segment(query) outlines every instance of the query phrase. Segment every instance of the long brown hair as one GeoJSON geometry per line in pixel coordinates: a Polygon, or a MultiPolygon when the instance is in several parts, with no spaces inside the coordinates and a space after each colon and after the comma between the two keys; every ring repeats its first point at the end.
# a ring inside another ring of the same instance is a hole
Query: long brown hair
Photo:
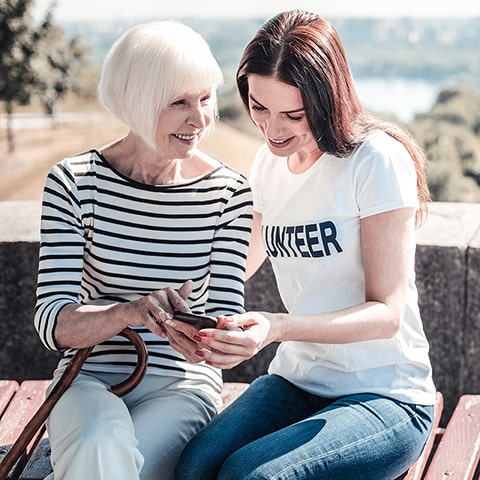
{"type": "Polygon", "coordinates": [[[248,86],[248,74],[257,74],[272,77],[281,82],[296,87],[300,90],[309,126],[320,150],[341,157],[348,155],[372,132],[378,130],[384,131],[403,144],[414,161],[417,175],[417,189],[420,207],[417,217],[417,224],[421,224],[427,209],[427,203],[430,199],[426,177],[426,161],[423,151],[408,132],[393,123],[379,121],[364,108],[358,97],[342,43],[336,30],[329,22],[316,14],[299,10],[293,10],[278,14],[265,23],[245,48],[237,72],[237,86],[244,105],[249,111],[248,86]]]}

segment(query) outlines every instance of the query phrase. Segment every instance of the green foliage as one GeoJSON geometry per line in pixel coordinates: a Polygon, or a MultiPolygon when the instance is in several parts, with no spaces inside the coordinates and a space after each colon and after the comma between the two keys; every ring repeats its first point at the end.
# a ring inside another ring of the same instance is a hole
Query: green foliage
{"type": "Polygon", "coordinates": [[[53,112],[53,107],[57,97],[69,91],[81,91],[81,86],[76,80],[76,72],[82,65],[87,49],[78,37],[67,41],[63,30],[52,22],[52,6],[39,26],[34,24],[31,13],[32,0],[0,0],[0,101],[4,102],[7,119],[7,134],[9,141],[9,152],[14,150],[14,142],[10,119],[15,105],[29,104],[33,95],[38,95],[49,109],[49,113],[53,112]]]}
{"type": "Polygon", "coordinates": [[[467,88],[458,88],[446,88],[440,92],[436,103],[428,113],[417,115],[415,120],[410,126],[413,135],[425,150],[428,161],[428,169],[429,185],[433,201],[460,201],[475,202],[480,201],[480,95],[476,92],[467,88]]]}
{"type": "Polygon", "coordinates": [[[31,6],[32,0],[0,0],[0,99],[10,105],[6,108],[11,108],[11,103],[24,104],[28,103],[39,82],[39,78],[33,67],[33,61],[37,54],[36,49],[38,41],[48,26],[48,20],[38,29],[34,27],[29,10],[31,6]]]}
{"type": "Polygon", "coordinates": [[[46,107],[46,112],[52,114],[56,101],[70,91],[83,96],[91,87],[82,72],[89,66],[86,56],[90,49],[84,45],[79,35],[67,40],[64,30],[56,26],[52,25],[40,44],[41,53],[37,58],[34,67],[39,74],[40,79],[39,86],[39,96],[46,107]]]}

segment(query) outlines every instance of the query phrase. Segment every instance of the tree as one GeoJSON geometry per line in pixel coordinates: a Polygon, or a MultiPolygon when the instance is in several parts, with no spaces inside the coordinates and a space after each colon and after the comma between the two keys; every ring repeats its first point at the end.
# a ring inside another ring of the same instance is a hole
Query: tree
{"type": "Polygon", "coordinates": [[[68,92],[82,93],[83,90],[81,70],[89,64],[86,61],[86,54],[89,50],[77,35],[71,39],[67,39],[64,30],[52,24],[41,42],[42,54],[35,61],[34,66],[40,77],[40,97],[44,105],[47,114],[53,115],[57,100],[61,98],[68,92]]]}
{"type": "Polygon", "coordinates": [[[31,14],[32,0],[0,0],[0,101],[4,102],[5,110],[7,117],[7,129],[8,149],[10,153],[15,149],[12,122],[12,116],[15,105],[25,105],[30,103],[32,96],[37,95],[43,98],[44,104],[55,105],[48,102],[55,99],[69,90],[74,90],[78,88],[74,80],[76,70],[81,63],[87,50],[78,37],[67,41],[64,31],[52,22],[52,12],[55,4],[52,3],[40,25],[35,25],[31,14]]]}
{"type": "Polygon", "coordinates": [[[40,28],[35,28],[29,10],[31,6],[32,0],[0,0],[0,98],[4,103],[7,116],[7,133],[9,152],[14,150],[14,142],[11,116],[13,112],[15,104],[28,104],[38,82],[38,77],[32,66],[33,60],[36,55],[36,46],[40,38],[48,27],[48,18],[40,28]]]}

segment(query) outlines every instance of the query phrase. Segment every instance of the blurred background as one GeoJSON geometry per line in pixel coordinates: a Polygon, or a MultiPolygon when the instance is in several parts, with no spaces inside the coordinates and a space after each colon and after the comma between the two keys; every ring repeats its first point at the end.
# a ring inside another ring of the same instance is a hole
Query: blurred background
{"type": "Polygon", "coordinates": [[[191,26],[205,37],[224,72],[225,82],[219,93],[220,121],[213,134],[202,142],[203,150],[248,175],[251,162],[261,140],[245,112],[235,89],[234,76],[243,48],[266,19],[282,10],[300,8],[317,12],[333,23],[342,38],[361,100],[371,110],[382,118],[399,122],[407,128],[424,148],[427,154],[429,184],[433,201],[480,202],[480,2],[461,1],[421,0],[400,2],[341,0],[334,2],[273,0],[232,2],[184,0],[170,6],[155,0],[56,0],[0,0],[0,200],[39,200],[46,174],[51,166],[66,156],[109,143],[126,132],[126,128],[109,117],[96,102],[96,90],[101,64],[106,53],[117,37],[134,24],[152,20],[175,19],[191,26]]]}

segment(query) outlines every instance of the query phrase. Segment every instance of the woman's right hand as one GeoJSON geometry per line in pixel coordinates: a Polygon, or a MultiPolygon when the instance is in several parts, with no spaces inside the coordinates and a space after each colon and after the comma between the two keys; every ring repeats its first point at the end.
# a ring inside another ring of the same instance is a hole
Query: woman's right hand
{"type": "Polygon", "coordinates": [[[132,301],[124,305],[127,309],[127,321],[129,325],[141,326],[145,325],[151,332],[164,338],[167,338],[167,332],[164,324],[166,320],[173,318],[173,314],[175,310],[190,311],[186,301],[192,290],[193,286],[193,282],[189,280],[177,289],[169,287],[155,291],[137,300],[132,301]]]}
{"type": "Polygon", "coordinates": [[[101,343],[115,335],[128,326],[146,326],[151,332],[164,338],[167,336],[164,321],[172,317],[175,309],[190,311],[186,301],[193,288],[193,282],[188,280],[176,290],[172,288],[157,290],[137,300],[107,305],[85,304],[68,304],[61,309],[58,315],[54,334],[56,342],[59,348],[85,348],[101,343]]]}

